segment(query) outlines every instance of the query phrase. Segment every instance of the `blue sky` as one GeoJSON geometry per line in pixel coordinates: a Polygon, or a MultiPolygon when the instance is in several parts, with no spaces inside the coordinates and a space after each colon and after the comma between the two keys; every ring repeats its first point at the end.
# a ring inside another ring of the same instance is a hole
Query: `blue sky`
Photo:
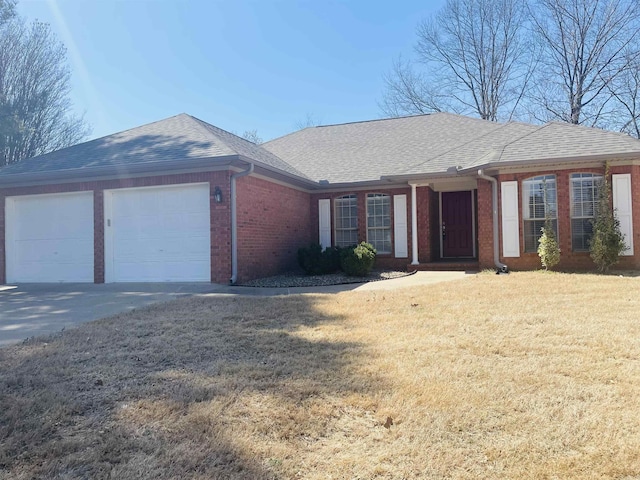
{"type": "Polygon", "coordinates": [[[72,75],[72,98],[76,112],[83,113],[93,129],[91,139],[185,112],[237,134],[254,129],[266,140],[289,133],[309,115],[324,124],[339,123],[379,118],[382,114],[377,104],[383,93],[383,76],[398,55],[411,56],[417,23],[443,5],[443,1],[363,1],[225,0],[19,0],[18,13],[30,21],[37,19],[48,23],[67,48],[72,75]]]}

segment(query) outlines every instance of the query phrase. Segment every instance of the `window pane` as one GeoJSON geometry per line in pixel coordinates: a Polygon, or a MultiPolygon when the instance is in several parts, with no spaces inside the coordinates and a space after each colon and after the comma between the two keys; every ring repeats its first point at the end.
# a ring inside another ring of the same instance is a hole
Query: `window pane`
{"type": "Polygon", "coordinates": [[[390,196],[383,194],[369,194],[367,197],[367,241],[373,245],[379,253],[391,253],[391,237],[390,196]]]}
{"type": "Polygon", "coordinates": [[[556,180],[555,175],[548,175],[530,178],[523,181],[523,204],[529,207],[524,209],[524,230],[525,252],[536,252],[538,247],[538,240],[541,235],[541,229],[544,225],[545,218],[548,217],[552,220],[552,224],[557,237],[557,197],[556,180]]]}
{"type": "Polygon", "coordinates": [[[334,220],[336,245],[343,247],[357,244],[358,227],[357,214],[357,197],[354,195],[348,195],[335,199],[335,218],[334,220]]]}
{"type": "Polygon", "coordinates": [[[575,251],[587,251],[592,234],[592,222],[596,212],[599,190],[603,176],[589,173],[578,173],[571,176],[571,187],[572,191],[571,196],[572,201],[571,208],[572,249],[575,251]]]}
{"type": "Polygon", "coordinates": [[[572,249],[575,251],[589,251],[589,243],[593,232],[592,219],[572,219],[571,223],[572,225],[572,249]]]}

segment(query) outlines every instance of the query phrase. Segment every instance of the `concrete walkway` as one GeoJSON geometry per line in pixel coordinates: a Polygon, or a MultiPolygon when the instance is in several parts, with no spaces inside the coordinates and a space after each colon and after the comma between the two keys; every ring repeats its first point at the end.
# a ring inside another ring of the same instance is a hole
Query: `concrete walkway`
{"type": "Polygon", "coordinates": [[[206,283],[158,283],[124,284],[22,284],[15,286],[0,286],[0,346],[16,343],[30,337],[58,332],[63,329],[152,304],[170,301],[185,296],[200,294],[227,296],[241,295],[266,296],[312,293],[334,293],[346,291],[388,290],[436,283],[464,278],[467,274],[463,272],[418,272],[407,277],[361,284],[349,284],[318,287],[266,288],[230,286],[206,283]]]}

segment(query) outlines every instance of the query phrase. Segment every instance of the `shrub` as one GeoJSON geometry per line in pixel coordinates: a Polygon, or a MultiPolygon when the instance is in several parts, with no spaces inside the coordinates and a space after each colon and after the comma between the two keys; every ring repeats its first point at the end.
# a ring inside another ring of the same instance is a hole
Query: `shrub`
{"type": "Polygon", "coordinates": [[[340,269],[340,249],[337,247],[328,247],[323,251],[321,244],[313,243],[307,247],[298,249],[298,262],[301,268],[309,275],[320,275],[334,272],[340,269]]]}
{"type": "Polygon", "coordinates": [[[345,273],[350,276],[365,276],[369,274],[374,264],[377,251],[375,249],[370,243],[363,242],[358,245],[342,249],[340,255],[340,266],[345,273]]]}
{"type": "Polygon", "coordinates": [[[553,227],[549,218],[545,219],[545,224],[542,228],[542,234],[539,239],[538,254],[541,260],[542,265],[548,270],[559,263],[561,251],[558,244],[553,227]]]}
{"type": "Polygon", "coordinates": [[[589,244],[591,257],[600,272],[607,272],[610,267],[618,262],[619,256],[626,248],[623,236],[620,230],[620,224],[611,207],[611,188],[609,178],[609,164],[607,163],[605,169],[605,173],[603,183],[599,189],[598,202],[593,223],[593,233],[589,244]]]}

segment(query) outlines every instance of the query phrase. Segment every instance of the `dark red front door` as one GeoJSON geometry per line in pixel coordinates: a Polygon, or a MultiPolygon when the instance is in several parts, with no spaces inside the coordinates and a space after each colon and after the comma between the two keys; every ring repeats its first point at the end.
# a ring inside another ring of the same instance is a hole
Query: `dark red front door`
{"type": "Polygon", "coordinates": [[[473,226],[472,195],[472,191],[460,191],[456,192],[443,192],[441,197],[442,219],[442,235],[443,257],[472,257],[474,253],[473,242],[473,226]]]}

